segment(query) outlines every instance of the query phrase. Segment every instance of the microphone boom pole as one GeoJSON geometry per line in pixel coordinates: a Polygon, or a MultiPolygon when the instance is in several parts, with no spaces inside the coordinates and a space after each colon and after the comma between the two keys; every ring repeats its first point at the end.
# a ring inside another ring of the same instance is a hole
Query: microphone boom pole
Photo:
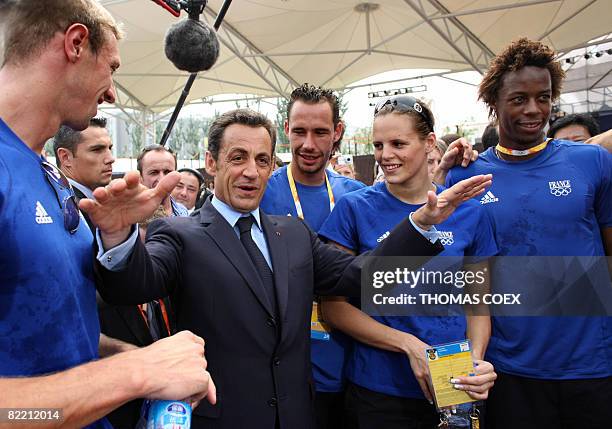
{"type": "MultiPolygon", "coordinates": [[[[188,96],[192,86],[197,76],[197,73],[191,73],[187,81],[171,117],[160,141],[160,146],[165,146],[175,123],[182,108],[188,96]]],[[[233,0],[225,0],[215,20],[213,27],[215,31],[218,31],[227,12],[233,0]]]]}

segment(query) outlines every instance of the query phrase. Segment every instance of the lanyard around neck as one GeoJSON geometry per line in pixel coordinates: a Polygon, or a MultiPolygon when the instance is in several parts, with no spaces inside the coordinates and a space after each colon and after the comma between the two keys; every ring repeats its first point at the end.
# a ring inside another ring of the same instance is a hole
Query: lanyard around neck
{"type": "MultiPolygon", "coordinates": [[[[291,163],[287,167],[287,172],[288,180],[290,188],[293,198],[297,214],[299,218],[304,219],[304,215],[297,190],[294,178],[293,177],[291,169],[291,163]]],[[[329,198],[330,214],[335,206],[335,202],[333,192],[328,177],[327,172],[325,172],[325,179],[329,198]]]]}
{"type": "Polygon", "coordinates": [[[544,150],[551,139],[547,139],[542,143],[529,149],[523,150],[519,150],[511,149],[501,146],[501,144],[497,144],[495,148],[498,152],[508,155],[519,156],[527,156],[544,150]]]}

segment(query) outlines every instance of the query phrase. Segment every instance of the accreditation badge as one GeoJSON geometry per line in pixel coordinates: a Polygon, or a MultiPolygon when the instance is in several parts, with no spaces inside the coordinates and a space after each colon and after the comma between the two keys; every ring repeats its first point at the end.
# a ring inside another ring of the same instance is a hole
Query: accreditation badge
{"type": "Polygon", "coordinates": [[[469,340],[463,340],[463,341],[430,347],[425,351],[437,408],[439,409],[476,401],[464,391],[455,389],[450,381],[451,379],[463,376],[467,376],[474,373],[474,366],[471,354],[471,348],[469,340]]]}
{"type": "Polygon", "coordinates": [[[320,308],[318,302],[314,301],[312,306],[311,321],[311,339],[321,340],[326,341],[330,341],[330,333],[331,329],[324,321],[321,316],[320,308]]]}

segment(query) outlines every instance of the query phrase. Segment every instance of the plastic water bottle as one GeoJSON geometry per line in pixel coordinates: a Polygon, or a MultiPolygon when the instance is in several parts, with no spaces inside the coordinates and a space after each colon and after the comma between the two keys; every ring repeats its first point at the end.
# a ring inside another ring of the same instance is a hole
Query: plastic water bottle
{"type": "Polygon", "coordinates": [[[192,408],[188,403],[180,401],[154,400],[144,406],[149,408],[144,411],[143,416],[146,422],[146,429],[190,429],[192,408]]]}

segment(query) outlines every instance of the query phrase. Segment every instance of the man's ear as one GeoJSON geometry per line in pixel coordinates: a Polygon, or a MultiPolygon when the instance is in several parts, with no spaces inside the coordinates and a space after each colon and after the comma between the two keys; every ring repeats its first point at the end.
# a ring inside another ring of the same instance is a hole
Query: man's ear
{"type": "Polygon", "coordinates": [[[69,149],[65,148],[58,148],[57,152],[57,156],[60,164],[62,167],[66,167],[71,168],[72,166],[72,161],[74,157],[72,153],[69,149]]]}
{"type": "Polygon", "coordinates": [[[289,136],[289,122],[288,120],[289,119],[285,120],[284,125],[284,131],[287,137],[289,136]]]}
{"type": "Polygon", "coordinates": [[[85,51],[89,46],[89,30],[85,25],[78,23],[70,25],[64,34],[64,48],[66,56],[71,63],[76,63],[83,55],[85,51]]]}
{"type": "Polygon", "coordinates": [[[216,174],[216,162],[213,157],[210,151],[206,151],[205,158],[205,169],[208,174],[214,177],[216,174]]]}
{"type": "Polygon", "coordinates": [[[341,139],[343,137],[345,126],[343,122],[344,121],[339,121],[334,130],[334,136],[333,141],[334,143],[341,139]]]}

